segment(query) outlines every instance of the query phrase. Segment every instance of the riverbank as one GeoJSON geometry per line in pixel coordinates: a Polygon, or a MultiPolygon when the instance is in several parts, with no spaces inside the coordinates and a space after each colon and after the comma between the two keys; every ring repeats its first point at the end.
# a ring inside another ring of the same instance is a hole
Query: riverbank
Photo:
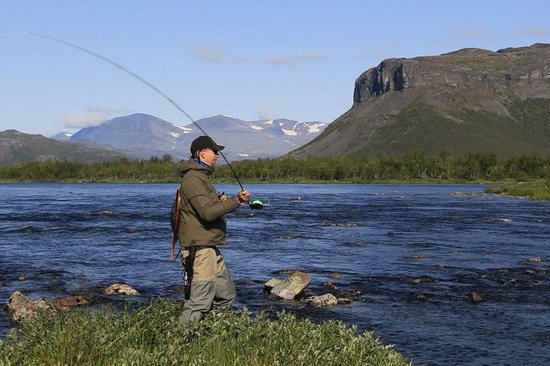
{"type": "Polygon", "coordinates": [[[346,327],[343,322],[332,321],[316,324],[308,320],[300,320],[288,313],[279,312],[275,321],[263,315],[253,316],[246,311],[211,313],[205,320],[193,326],[183,328],[178,325],[180,304],[167,300],[153,300],[146,307],[131,311],[118,311],[112,308],[63,314],[54,320],[43,317],[35,321],[24,323],[20,330],[12,330],[9,335],[10,341],[0,345],[0,364],[5,365],[57,364],[62,365],[165,365],[175,364],[196,365],[363,365],[408,365],[403,356],[380,342],[369,332],[358,334],[354,327],[346,327]]]}
{"type": "Polygon", "coordinates": [[[495,187],[490,187],[484,190],[487,193],[491,193],[506,194],[515,196],[526,197],[536,200],[550,200],[550,179],[543,179],[539,180],[525,182],[518,182],[495,187]]]}

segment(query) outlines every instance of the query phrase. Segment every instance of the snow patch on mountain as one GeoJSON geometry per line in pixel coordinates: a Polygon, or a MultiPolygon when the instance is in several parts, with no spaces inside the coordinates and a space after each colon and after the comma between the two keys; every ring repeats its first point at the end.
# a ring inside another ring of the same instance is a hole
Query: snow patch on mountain
{"type": "Polygon", "coordinates": [[[190,128],[186,127],[174,124],[173,124],[174,126],[183,131],[183,133],[189,133],[193,130],[190,128]]]}
{"type": "Polygon", "coordinates": [[[317,133],[321,131],[321,128],[327,127],[325,126],[328,124],[324,123],[317,123],[309,126],[309,133],[317,133]]]}

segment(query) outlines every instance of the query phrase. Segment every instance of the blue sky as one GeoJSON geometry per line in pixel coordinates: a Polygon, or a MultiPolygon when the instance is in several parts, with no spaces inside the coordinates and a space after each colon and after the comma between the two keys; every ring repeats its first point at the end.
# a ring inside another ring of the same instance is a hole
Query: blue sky
{"type": "Polygon", "coordinates": [[[275,118],[331,122],[351,107],[355,79],[364,71],[379,64],[385,58],[436,55],[467,47],[483,48],[495,51],[502,48],[525,46],[539,42],[550,43],[550,1],[508,0],[447,1],[443,0],[393,1],[250,1],[112,1],[1,0],[0,6],[0,131],[11,129],[48,136],[61,131],[73,131],[118,116],[139,112],[151,114],[180,125],[186,125],[191,122],[169,103],[149,88],[111,65],[72,48],[30,35],[5,35],[20,32],[41,33],[80,45],[126,67],[159,88],[195,119],[224,114],[247,120],[275,118]]]}

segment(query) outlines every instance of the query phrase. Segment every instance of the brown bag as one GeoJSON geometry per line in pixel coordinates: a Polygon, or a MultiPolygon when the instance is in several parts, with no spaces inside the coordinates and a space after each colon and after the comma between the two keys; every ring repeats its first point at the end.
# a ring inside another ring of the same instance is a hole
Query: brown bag
{"type": "Polygon", "coordinates": [[[173,235],[171,245],[171,251],[170,260],[173,261],[175,260],[175,244],[178,240],[178,234],[180,225],[181,217],[181,213],[183,202],[183,195],[180,188],[176,192],[175,198],[173,202],[170,219],[172,231],[173,235]]]}

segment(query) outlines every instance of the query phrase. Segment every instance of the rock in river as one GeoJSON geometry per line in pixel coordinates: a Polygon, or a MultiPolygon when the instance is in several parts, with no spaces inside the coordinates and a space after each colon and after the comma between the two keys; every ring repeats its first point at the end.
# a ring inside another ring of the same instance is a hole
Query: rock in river
{"type": "Polygon", "coordinates": [[[291,273],[287,278],[275,284],[271,290],[271,294],[273,294],[280,298],[288,300],[293,299],[297,297],[302,294],[310,283],[311,279],[307,273],[299,271],[294,271],[296,272],[291,273]]]}
{"type": "Polygon", "coordinates": [[[323,294],[325,295],[317,296],[313,296],[308,298],[307,301],[308,305],[316,307],[321,307],[337,305],[338,304],[338,300],[334,295],[330,294],[323,294]]]}
{"type": "Polygon", "coordinates": [[[23,319],[34,319],[42,312],[52,316],[55,315],[55,309],[51,303],[45,300],[31,300],[20,292],[16,290],[10,297],[7,304],[7,307],[10,313],[10,319],[15,322],[17,322],[23,319]]]}
{"type": "Polygon", "coordinates": [[[139,292],[130,286],[126,284],[112,284],[104,290],[104,293],[108,295],[126,295],[130,296],[133,295],[137,295],[140,293],[139,292]]]}

